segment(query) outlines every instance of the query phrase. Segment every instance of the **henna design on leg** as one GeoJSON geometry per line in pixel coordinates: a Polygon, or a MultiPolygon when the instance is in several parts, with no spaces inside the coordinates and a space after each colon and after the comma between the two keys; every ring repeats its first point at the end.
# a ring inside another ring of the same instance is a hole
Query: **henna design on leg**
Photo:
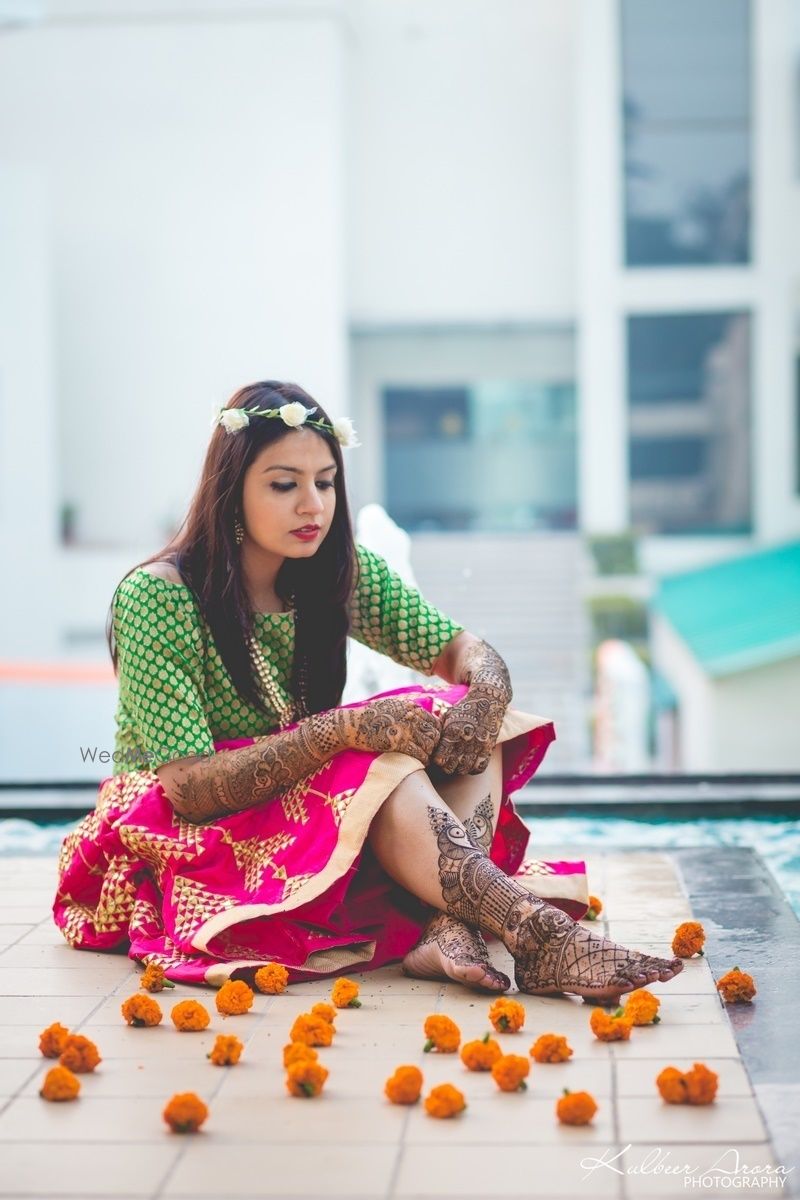
{"type": "Polygon", "coordinates": [[[494,834],[494,828],[495,814],[490,793],[477,804],[472,816],[464,819],[463,824],[472,843],[482,849],[488,857],[494,834]]]}
{"type": "Polygon", "coordinates": [[[468,832],[449,809],[428,806],[429,823],[437,839],[439,879],[446,912],[470,924],[485,928],[505,940],[504,933],[515,906],[535,904],[529,892],[514,881],[490,860],[481,848],[471,841],[468,832]]]}
{"type": "MultiPolygon", "coordinates": [[[[508,990],[511,979],[491,964],[489,951],[481,931],[465,924],[455,917],[434,909],[420,939],[404,959],[403,968],[405,973],[417,978],[454,979],[483,991],[496,993],[508,990]]],[[[491,793],[478,802],[471,816],[464,818],[462,822],[471,842],[488,854],[493,837],[494,808],[491,793]]]]}

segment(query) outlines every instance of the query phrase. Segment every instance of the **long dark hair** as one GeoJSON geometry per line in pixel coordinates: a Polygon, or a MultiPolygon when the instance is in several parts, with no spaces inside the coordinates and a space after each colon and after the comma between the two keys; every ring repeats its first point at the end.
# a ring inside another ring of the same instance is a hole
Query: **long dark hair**
{"type": "MultiPolygon", "coordinates": [[[[265,711],[247,643],[254,626],[243,581],[240,555],[235,541],[234,521],[241,512],[244,473],[263,448],[286,435],[290,428],[280,419],[254,417],[246,428],[231,435],[219,426],[213,432],[196,491],[182,526],[162,549],[126,572],[156,561],[170,561],[192,591],[225,666],[241,698],[265,711]]],[[[350,626],[349,607],[357,570],[357,556],[346,492],[341,447],[334,435],[309,425],[327,444],[339,469],[335,474],[336,504],[331,526],[315,555],[300,559],[286,558],[276,577],[275,591],[283,601],[294,593],[296,605],[295,650],[291,681],[291,692],[298,698],[301,667],[306,662],[305,700],[309,714],[339,705],[346,680],[346,641],[350,626]]],[[[225,408],[277,408],[294,401],[316,410],[310,419],[331,422],[323,407],[297,384],[269,381],[246,385],[232,396],[225,408]]],[[[118,653],[113,635],[113,598],[105,630],[115,671],[118,653]]]]}

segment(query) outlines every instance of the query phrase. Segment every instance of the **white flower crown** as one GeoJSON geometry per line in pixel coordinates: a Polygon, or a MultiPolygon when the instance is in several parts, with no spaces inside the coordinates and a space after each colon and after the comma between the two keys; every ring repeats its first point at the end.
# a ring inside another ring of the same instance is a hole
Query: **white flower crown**
{"type": "Polygon", "coordinates": [[[250,424],[250,416],[257,416],[282,419],[288,427],[295,428],[305,424],[321,429],[333,435],[343,448],[354,448],[361,445],[351,420],[346,417],[335,418],[331,423],[324,421],[313,421],[308,419],[313,412],[317,411],[316,407],[308,409],[300,402],[292,402],[273,409],[218,408],[214,406],[211,425],[213,430],[219,425],[229,433],[236,433],[250,424]]]}

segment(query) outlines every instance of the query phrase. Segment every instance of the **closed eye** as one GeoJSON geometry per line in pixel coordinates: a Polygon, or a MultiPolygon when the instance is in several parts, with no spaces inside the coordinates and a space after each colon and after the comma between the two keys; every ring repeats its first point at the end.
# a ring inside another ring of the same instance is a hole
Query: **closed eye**
{"type": "MultiPolygon", "coordinates": [[[[297,485],[294,483],[276,483],[274,482],[270,484],[272,489],[281,492],[286,492],[297,485]]],[[[322,481],[317,484],[318,489],[327,489],[334,488],[335,484],[332,482],[326,481],[322,481]]]]}

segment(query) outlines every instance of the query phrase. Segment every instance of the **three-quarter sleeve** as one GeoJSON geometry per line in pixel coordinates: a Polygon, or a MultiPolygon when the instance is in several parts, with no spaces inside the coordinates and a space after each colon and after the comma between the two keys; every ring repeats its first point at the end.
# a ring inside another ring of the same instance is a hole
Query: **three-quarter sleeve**
{"type": "Polygon", "coordinates": [[[201,618],[190,591],[139,568],[123,581],[116,592],[113,608],[113,625],[118,654],[119,700],[133,726],[139,748],[148,752],[147,767],[153,769],[175,759],[214,752],[213,738],[206,714],[201,618]]]}
{"type": "Polygon", "coordinates": [[[351,625],[350,636],[401,664],[430,676],[433,666],[444,648],[465,627],[451,619],[427,601],[416,588],[407,583],[379,554],[357,543],[359,571],[350,609],[351,625]]]}

